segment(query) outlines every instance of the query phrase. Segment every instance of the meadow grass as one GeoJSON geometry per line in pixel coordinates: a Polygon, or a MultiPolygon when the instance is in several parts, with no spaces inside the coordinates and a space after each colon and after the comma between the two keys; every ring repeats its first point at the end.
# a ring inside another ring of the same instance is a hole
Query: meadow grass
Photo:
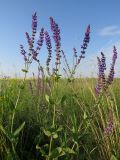
{"type": "Polygon", "coordinates": [[[114,83],[109,92],[110,96],[102,96],[96,99],[95,94],[94,87],[97,79],[80,78],[82,79],[77,79],[73,82],[69,82],[65,79],[61,79],[52,89],[51,91],[46,91],[41,94],[33,79],[26,80],[24,87],[20,88],[20,84],[21,80],[14,79],[4,80],[0,80],[0,102],[1,106],[0,111],[0,125],[1,123],[0,132],[0,151],[1,159],[67,159],[94,160],[96,159],[101,160],[120,159],[120,140],[119,136],[120,132],[119,120],[120,116],[119,99],[119,93],[118,88],[120,83],[120,79],[115,79],[114,83]],[[105,134],[104,130],[105,130],[107,123],[109,119],[109,110],[112,110],[113,118],[113,128],[111,134],[105,134]],[[13,138],[12,131],[10,135],[11,121],[12,116],[14,108],[15,110],[15,117],[13,127],[14,132],[18,129],[19,135],[14,137],[13,138]],[[16,101],[19,87],[21,91],[20,97],[16,110],[14,107],[16,101]],[[25,126],[20,131],[19,126],[25,122],[25,126]],[[33,89],[31,91],[30,85],[29,85],[31,81],[33,89]],[[51,149],[49,149],[51,144],[51,149]]]}

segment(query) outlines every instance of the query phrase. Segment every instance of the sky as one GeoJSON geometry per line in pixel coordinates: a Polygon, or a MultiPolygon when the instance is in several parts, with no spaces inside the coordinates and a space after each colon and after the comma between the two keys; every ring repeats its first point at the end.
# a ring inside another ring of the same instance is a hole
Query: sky
{"type": "MultiPolygon", "coordinates": [[[[22,76],[21,69],[23,68],[24,64],[23,58],[20,53],[20,44],[22,44],[27,48],[25,33],[26,31],[31,33],[31,26],[32,14],[37,11],[38,19],[38,34],[42,26],[52,35],[50,30],[49,17],[53,17],[54,19],[59,25],[61,32],[61,42],[62,48],[65,52],[71,64],[72,52],[74,46],[77,50],[79,54],[84,36],[85,31],[88,24],[90,24],[91,28],[90,42],[87,50],[85,59],[82,61],[78,70],[78,73],[85,76],[96,75],[97,73],[97,56],[100,56],[100,52],[103,51],[107,59],[107,69],[108,71],[110,66],[112,55],[112,46],[116,45],[119,54],[120,49],[120,0],[0,0],[0,47],[0,75],[17,76],[22,76]]],[[[43,48],[40,52],[39,57],[43,63],[45,63],[45,58],[47,55],[47,51],[44,44],[43,48]]],[[[118,54],[116,66],[116,76],[120,76],[120,59],[118,54]]],[[[36,63],[31,68],[31,72],[36,72],[36,63]]]]}

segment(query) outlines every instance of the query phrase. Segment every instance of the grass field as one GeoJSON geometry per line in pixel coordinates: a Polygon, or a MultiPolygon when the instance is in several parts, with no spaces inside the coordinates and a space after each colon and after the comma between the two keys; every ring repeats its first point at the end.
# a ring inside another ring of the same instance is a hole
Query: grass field
{"type": "MultiPolygon", "coordinates": [[[[1,159],[11,160],[14,159],[32,159],[65,159],[96,160],[96,156],[98,160],[112,160],[116,159],[119,160],[120,156],[120,123],[119,125],[120,112],[119,101],[120,93],[118,89],[120,84],[120,79],[115,79],[113,84],[111,88],[109,88],[109,95],[106,96],[102,95],[97,99],[95,95],[94,87],[96,83],[96,79],[77,79],[73,82],[68,82],[67,80],[63,79],[55,83],[53,88],[52,86],[50,90],[47,88],[38,88],[38,79],[32,79],[26,80],[24,86],[20,85],[22,80],[12,79],[6,80],[0,80],[0,105],[1,103],[0,112],[0,151],[1,159]],[[105,132],[108,123],[112,123],[112,128],[109,132],[105,132]],[[19,101],[17,100],[19,95],[19,101]]],[[[45,81],[46,86],[47,82],[45,81]]]]}

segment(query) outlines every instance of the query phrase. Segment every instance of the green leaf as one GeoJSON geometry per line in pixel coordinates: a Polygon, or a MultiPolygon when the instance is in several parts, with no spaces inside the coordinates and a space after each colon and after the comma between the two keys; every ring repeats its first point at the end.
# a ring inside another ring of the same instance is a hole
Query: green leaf
{"type": "Polygon", "coordinates": [[[64,151],[69,154],[75,154],[75,151],[72,149],[68,147],[62,149],[64,150],[64,151]]]}
{"type": "Polygon", "coordinates": [[[53,105],[54,103],[54,102],[46,93],[45,97],[46,101],[50,104],[53,105]]]}
{"type": "Polygon", "coordinates": [[[25,122],[24,122],[15,130],[14,135],[15,136],[19,135],[20,131],[21,132],[25,125],[25,122]]]}
{"type": "Polygon", "coordinates": [[[45,151],[43,151],[45,150],[40,147],[38,146],[40,145],[36,145],[36,149],[40,151],[43,157],[46,157],[47,156],[45,151]]]}
{"type": "Polygon", "coordinates": [[[84,120],[87,119],[87,115],[85,111],[83,116],[84,120]]]}
{"type": "Polygon", "coordinates": [[[71,80],[72,79],[68,78],[68,82],[71,82],[71,80]]]}
{"type": "Polygon", "coordinates": [[[61,75],[56,74],[55,79],[56,82],[58,82],[58,81],[61,77],[61,75]]]}
{"type": "Polygon", "coordinates": [[[75,127],[72,127],[71,131],[74,133],[76,133],[75,127]]]}
{"type": "Polygon", "coordinates": [[[58,147],[52,151],[50,157],[51,159],[60,157],[62,154],[62,148],[60,147],[58,147]]]}
{"type": "Polygon", "coordinates": [[[111,160],[118,160],[113,154],[110,159],[111,160]]]}
{"type": "Polygon", "coordinates": [[[8,150],[6,154],[6,159],[8,160],[12,160],[13,158],[13,157],[12,153],[8,150]]]}
{"type": "Polygon", "coordinates": [[[50,97],[49,102],[51,105],[55,104],[53,100],[52,100],[50,97]]]}
{"type": "Polygon", "coordinates": [[[38,150],[40,150],[41,149],[37,143],[36,148],[38,150]]]}
{"type": "Polygon", "coordinates": [[[22,69],[22,73],[23,72],[27,73],[29,71],[25,69],[22,69]]]}
{"type": "Polygon", "coordinates": [[[40,149],[40,151],[43,157],[47,157],[47,156],[46,152],[42,149],[40,149]]]}
{"type": "Polygon", "coordinates": [[[67,97],[66,96],[65,94],[61,99],[61,102],[62,106],[65,101],[67,97]]]}
{"type": "Polygon", "coordinates": [[[46,144],[41,147],[37,144],[36,147],[37,150],[39,150],[43,157],[49,158],[48,157],[48,156],[47,153],[48,155],[49,146],[50,145],[46,144]]]}
{"type": "Polygon", "coordinates": [[[54,133],[53,136],[54,139],[57,139],[58,138],[58,134],[56,133],[54,133]]]}
{"type": "Polygon", "coordinates": [[[58,126],[60,127],[55,131],[57,132],[61,132],[63,130],[62,126],[58,126]]]}
{"type": "Polygon", "coordinates": [[[8,139],[12,142],[14,140],[14,136],[11,132],[6,129],[0,124],[0,129],[8,139]]]}
{"type": "Polygon", "coordinates": [[[5,100],[10,110],[13,111],[15,109],[15,105],[13,101],[11,100],[9,95],[5,97],[5,100]]]}
{"type": "Polygon", "coordinates": [[[43,131],[46,136],[50,137],[52,134],[50,131],[46,130],[43,131]]]}
{"type": "Polygon", "coordinates": [[[50,99],[48,95],[46,93],[45,98],[48,103],[50,102],[50,99]]]}

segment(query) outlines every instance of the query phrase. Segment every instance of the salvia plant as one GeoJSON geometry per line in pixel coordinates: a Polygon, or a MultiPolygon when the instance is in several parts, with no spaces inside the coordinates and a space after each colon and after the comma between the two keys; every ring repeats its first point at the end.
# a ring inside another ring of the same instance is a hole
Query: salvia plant
{"type": "Polygon", "coordinates": [[[87,26],[89,27],[87,27],[83,41],[83,44],[81,46],[81,50],[80,55],[77,55],[77,52],[76,48],[73,48],[73,54],[74,52],[73,57],[73,66],[71,69],[70,66],[68,63],[67,58],[63,50],[62,49],[62,54],[67,68],[68,69],[64,68],[63,69],[65,73],[66,73],[67,77],[71,79],[72,78],[73,78],[76,72],[76,70],[81,61],[81,59],[85,58],[85,54],[88,44],[90,40],[90,25],[87,26]],[[75,62],[74,60],[75,58],[75,62]]]}
{"type": "Polygon", "coordinates": [[[117,51],[115,45],[113,48],[113,54],[111,66],[107,79],[105,74],[106,66],[106,60],[105,56],[101,51],[101,59],[98,57],[97,56],[98,62],[98,67],[99,71],[98,76],[98,83],[95,88],[96,94],[97,95],[99,95],[101,91],[106,91],[109,86],[110,85],[112,84],[115,72],[114,70],[115,64],[117,57],[117,51]]]}

